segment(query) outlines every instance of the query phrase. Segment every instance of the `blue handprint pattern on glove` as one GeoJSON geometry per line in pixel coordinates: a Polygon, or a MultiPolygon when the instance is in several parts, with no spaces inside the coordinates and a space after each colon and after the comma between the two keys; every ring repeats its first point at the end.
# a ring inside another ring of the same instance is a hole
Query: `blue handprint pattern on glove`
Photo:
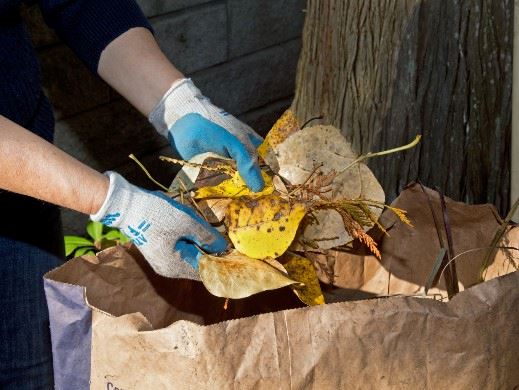
{"type": "Polygon", "coordinates": [[[108,214],[101,219],[100,222],[106,226],[111,226],[121,215],[121,213],[120,212],[116,212],[114,213],[108,214]]]}
{"type": "Polygon", "coordinates": [[[144,234],[149,228],[151,225],[151,223],[149,223],[145,220],[144,220],[136,227],[138,228],[134,228],[130,225],[128,225],[128,231],[127,235],[135,245],[140,246],[141,246],[148,242],[144,234]]]}

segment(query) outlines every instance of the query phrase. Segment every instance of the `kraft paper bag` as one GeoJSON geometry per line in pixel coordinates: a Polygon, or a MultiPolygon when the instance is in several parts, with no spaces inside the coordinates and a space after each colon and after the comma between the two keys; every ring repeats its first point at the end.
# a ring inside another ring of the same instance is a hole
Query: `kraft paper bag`
{"type": "MultiPolygon", "coordinates": [[[[422,295],[427,281],[441,248],[440,241],[447,247],[447,238],[443,221],[443,215],[438,192],[416,184],[410,184],[391,205],[406,210],[413,227],[402,223],[391,211],[385,210],[379,221],[387,230],[387,236],[376,230],[372,235],[378,243],[382,256],[381,261],[366,251],[362,246],[355,242],[352,247],[339,250],[329,250],[324,253],[306,253],[307,257],[315,262],[320,280],[328,285],[339,287],[338,291],[342,293],[341,299],[363,296],[375,296],[401,294],[412,295],[422,295]],[[432,212],[435,214],[439,229],[437,229],[432,212]]],[[[452,236],[452,244],[455,260],[460,291],[479,282],[479,274],[495,234],[503,222],[494,206],[489,204],[471,205],[445,198],[447,219],[452,236]]],[[[493,257],[484,275],[486,280],[512,272],[519,263],[519,250],[500,249],[493,257]]],[[[519,248],[519,228],[511,226],[498,246],[519,248]]],[[[431,298],[446,298],[447,294],[443,274],[428,293],[431,298]]],[[[330,292],[336,291],[331,287],[330,292]]]]}
{"type": "MultiPolygon", "coordinates": [[[[424,248],[420,254],[408,247],[416,244],[421,231],[429,226],[425,217],[414,221],[416,230],[399,243],[387,244],[403,228],[389,222],[391,236],[381,240],[382,260],[368,265],[357,257],[336,257],[333,270],[335,281],[324,288],[327,299],[336,303],[304,308],[288,288],[260,294],[246,299],[230,301],[224,310],[225,299],[211,296],[200,282],[165,278],[155,274],[135,247],[113,247],[93,256],[79,257],[48,273],[44,280],[50,316],[56,389],[363,389],[511,389],[519,385],[519,275],[508,264],[514,264],[508,254],[498,253],[485,282],[475,285],[473,268],[457,267],[462,291],[449,301],[421,297],[420,291],[434,260],[424,248]],[[383,288],[385,279],[372,276],[387,271],[385,251],[392,262],[393,281],[401,284],[383,288]],[[367,286],[375,279],[377,287],[367,286]]],[[[474,220],[464,228],[457,219],[455,210],[458,205],[449,200],[448,209],[452,211],[453,239],[459,250],[472,245],[487,245],[501,221],[488,205],[478,218],[473,208],[469,210],[474,220]]],[[[395,203],[419,195],[407,189],[395,203]]],[[[443,290],[440,280],[436,288],[440,295],[443,290]]]]}

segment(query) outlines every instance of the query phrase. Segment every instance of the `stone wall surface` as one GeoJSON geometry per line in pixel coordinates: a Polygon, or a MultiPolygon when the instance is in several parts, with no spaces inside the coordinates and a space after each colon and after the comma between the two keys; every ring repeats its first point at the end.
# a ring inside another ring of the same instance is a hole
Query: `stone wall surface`
{"type": "MultiPolygon", "coordinates": [[[[246,122],[263,135],[278,116],[290,105],[294,91],[294,81],[301,43],[301,35],[304,19],[305,0],[136,0],[150,21],[160,46],[170,60],[185,74],[192,78],[203,93],[217,104],[246,122]]],[[[116,170],[136,184],[149,188],[154,187],[135,164],[127,156],[133,152],[162,183],[169,183],[177,169],[158,160],[158,155],[172,155],[166,140],[159,136],[149,124],[147,120],[98,77],[90,72],[45,24],[37,6],[24,8],[23,15],[39,55],[45,91],[53,104],[57,121],[55,140],[57,146],[99,171],[116,170]]],[[[87,217],[68,210],[62,211],[65,234],[83,234],[87,217]]]]}

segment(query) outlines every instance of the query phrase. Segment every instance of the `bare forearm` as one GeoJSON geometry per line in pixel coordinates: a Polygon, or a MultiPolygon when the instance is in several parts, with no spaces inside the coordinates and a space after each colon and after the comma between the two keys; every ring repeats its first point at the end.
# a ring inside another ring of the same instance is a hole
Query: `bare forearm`
{"type": "Polygon", "coordinates": [[[177,70],[163,54],[152,34],[146,28],[133,28],[117,38],[106,47],[101,56],[98,67],[98,74],[142,113],[147,116],[170,87],[174,81],[184,77],[182,73],[177,70]]]}
{"type": "Polygon", "coordinates": [[[53,145],[0,115],[0,188],[14,192],[26,195],[88,214],[94,214],[101,206],[107,193],[109,183],[107,177],[76,160],[53,145]]]}

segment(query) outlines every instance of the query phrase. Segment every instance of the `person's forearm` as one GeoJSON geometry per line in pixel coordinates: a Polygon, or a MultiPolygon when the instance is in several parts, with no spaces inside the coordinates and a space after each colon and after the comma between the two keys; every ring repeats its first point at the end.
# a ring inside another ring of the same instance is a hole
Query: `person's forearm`
{"type": "Polygon", "coordinates": [[[133,28],[117,38],[106,47],[102,53],[98,67],[98,72],[101,77],[142,113],[147,116],[175,81],[184,77],[171,63],[164,55],[150,31],[144,28],[133,28]]]}
{"type": "Polygon", "coordinates": [[[0,115],[0,188],[17,193],[26,195],[88,214],[94,214],[99,210],[106,196],[110,182],[107,177],[83,164],[48,142],[0,115]]]}

